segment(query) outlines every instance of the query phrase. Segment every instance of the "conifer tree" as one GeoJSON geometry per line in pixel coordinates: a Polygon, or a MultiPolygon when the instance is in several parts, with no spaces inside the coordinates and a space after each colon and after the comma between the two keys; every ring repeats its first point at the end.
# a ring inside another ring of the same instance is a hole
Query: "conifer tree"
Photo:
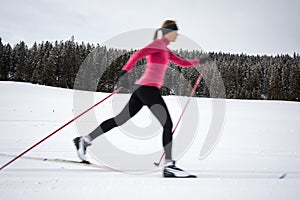
{"type": "Polygon", "coordinates": [[[21,82],[25,81],[26,74],[25,76],[27,65],[26,67],[27,52],[28,50],[26,45],[25,42],[22,41],[14,47],[13,52],[13,57],[12,70],[14,73],[14,80],[17,81],[21,81],[21,82]]]}
{"type": "Polygon", "coordinates": [[[0,80],[7,80],[7,73],[3,57],[4,57],[4,47],[2,43],[2,39],[0,36],[0,80]]]}

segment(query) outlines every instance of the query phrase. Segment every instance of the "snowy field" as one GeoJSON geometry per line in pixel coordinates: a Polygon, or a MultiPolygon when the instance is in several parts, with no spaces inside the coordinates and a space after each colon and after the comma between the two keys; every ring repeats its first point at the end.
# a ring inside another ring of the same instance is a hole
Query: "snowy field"
{"type": "MultiPolygon", "coordinates": [[[[96,168],[74,164],[33,160],[27,157],[54,158],[78,160],[71,140],[78,135],[78,131],[73,123],[25,155],[27,158],[21,158],[0,172],[0,200],[67,199],[144,199],[237,199],[241,200],[266,199],[274,200],[279,199],[300,199],[300,102],[267,101],[225,100],[226,106],[225,121],[220,140],[211,154],[203,160],[199,160],[199,153],[210,123],[212,99],[194,98],[198,105],[199,113],[199,125],[198,134],[189,150],[178,161],[179,166],[197,175],[198,179],[167,179],[161,178],[161,169],[138,175],[113,171],[106,168],[96,168]],[[277,178],[284,173],[288,175],[283,179],[277,178]]],[[[25,83],[0,82],[0,125],[1,129],[0,138],[0,166],[13,159],[7,155],[16,155],[52,132],[74,117],[73,96],[75,91],[34,85],[25,83]]],[[[95,109],[99,122],[111,115],[109,111],[113,100],[109,99],[95,109]]],[[[169,108],[174,124],[180,112],[174,100],[175,96],[164,97],[169,108]]],[[[134,118],[136,124],[145,124],[149,118],[149,112],[145,109],[134,118]]],[[[118,144],[127,146],[114,132],[118,131],[114,129],[108,136],[118,144]]],[[[96,93],[96,98],[101,99],[109,94],[96,93]]],[[[122,94],[115,94],[126,98],[130,96],[122,94]]],[[[139,150],[138,146],[132,150],[139,150]]],[[[91,129],[96,128],[87,126],[91,129]]]]}

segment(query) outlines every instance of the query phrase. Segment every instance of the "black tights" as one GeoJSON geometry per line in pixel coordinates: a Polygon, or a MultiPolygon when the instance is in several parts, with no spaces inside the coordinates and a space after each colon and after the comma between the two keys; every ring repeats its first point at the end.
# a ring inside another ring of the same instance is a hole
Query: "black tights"
{"type": "Polygon", "coordinates": [[[166,156],[165,155],[165,159],[170,160],[172,159],[172,130],[173,124],[167,107],[162,97],[158,88],[151,86],[139,86],[134,92],[131,97],[129,101],[121,112],[115,117],[107,120],[103,122],[92,132],[89,135],[92,140],[115,127],[120,126],[123,124],[140,111],[145,104],[156,117],[159,121],[163,127],[163,144],[166,156]]]}

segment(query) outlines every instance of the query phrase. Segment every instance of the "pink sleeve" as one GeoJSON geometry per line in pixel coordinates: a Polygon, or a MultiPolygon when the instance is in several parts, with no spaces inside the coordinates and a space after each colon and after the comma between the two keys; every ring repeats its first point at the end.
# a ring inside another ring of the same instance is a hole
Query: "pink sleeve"
{"type": "Polygon", "coordinates": [[[169,57],[170,61],[178,65],[186,68],[188,67],[192,67],[200,64],[200,60],[198,59],[186,60],[179,57],[171,51],[169,51],[169,57]]]}
{"type": "Polygon", "coordinates": [[[143,58],[158,51],[159,48],[155,47],[158,45],[154,42],[152,42],[152,43],[141,49],[133,54],[129,59],[122,69],[123,70],[129,71],[132,70],[138,61],[143,58]]]}

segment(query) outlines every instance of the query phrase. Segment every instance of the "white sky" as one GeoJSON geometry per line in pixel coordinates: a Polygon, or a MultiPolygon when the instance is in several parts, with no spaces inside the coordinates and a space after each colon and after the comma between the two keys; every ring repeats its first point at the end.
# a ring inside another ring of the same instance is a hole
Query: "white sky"
{"type": "Polygon", "coordinates": [[[111,0],[107,1],[101,0],[0,0],[0,35],[3,43],[15,44],[21,40],[25,41],[30,47],[34,41],[39,42],[43,41],[68,40],[73,34],[77,43],[82,41],[101,44],[116,35],[133,30],[147,28],[159,28],[165,19],[176,19],[181,33],[191,39],[201,46],[206,51],[255,54],[280,54],[300,52],[300,1],[296,0],[174,0],[151,0],[147,1],[139,0],[111,0]]]}

